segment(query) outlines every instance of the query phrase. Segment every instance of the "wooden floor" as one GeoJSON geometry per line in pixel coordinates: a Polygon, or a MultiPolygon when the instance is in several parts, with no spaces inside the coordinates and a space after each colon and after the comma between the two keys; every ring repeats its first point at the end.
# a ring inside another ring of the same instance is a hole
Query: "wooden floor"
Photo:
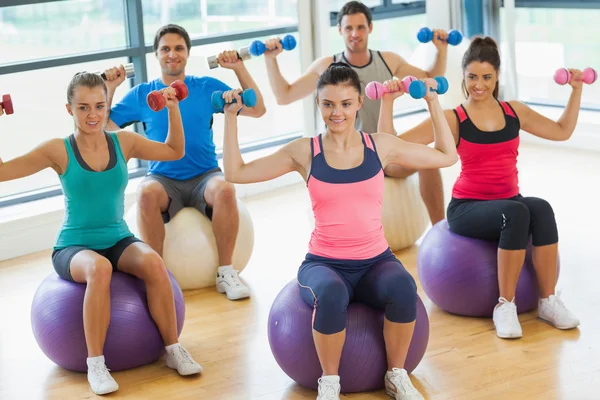
{"type": "MultiPolygon", "coordinates": [[[[562,268],[559,286],[563,288],[563,298],[582,320],[580,330],[559,331],[536,319],[534,313],[520,316],[525,336],[521,340],[505,341],[496,337],[491,320],[451,316],[437,309],[418,288],[429,313],[431,332],[427,353],[411,378],[427,399],[554,399],[583,400],[600,399],[600,265],[598,197],[600,154],[577,151],[523,146],[520,155],[521,185],[523,194],[544,197],[553,204],[559,225],[562,268]]],[[[186,292],[187,315],[181,341],[205,368],[203,376],[184,379],[165,367],[162,360],[152,365],[114,374],[121,388],[109,398],[144,399],[315,399],[316,392],[299,387],[282,372],[271,355],[266,334],[266,324],[270,305],[280,289],[293,278],[305,253],[309,234],[307,189],[299,185],[245,201],[254,220],[256,241],[252,259],[242,276],[252,290],[252,300],[231,302],[211,289],[186,292]]],[[[66,371],[51,363],[39,349],[32,335],[29,314],[32,297],[41,280],[51,272],[50,251],[0,263],[0,399],[81,399],[95,397],[89,389],[85,375],[66,371]]],[[[419,247],[415,246],[397,254],[416,278],[416,255],[419,247]]],[[[341,396],[348,399],[386,399],[386,394],[380,392],[341,396]]],[[[447,194],[456,176],[458,167],[443,171],[447,194]]]]}

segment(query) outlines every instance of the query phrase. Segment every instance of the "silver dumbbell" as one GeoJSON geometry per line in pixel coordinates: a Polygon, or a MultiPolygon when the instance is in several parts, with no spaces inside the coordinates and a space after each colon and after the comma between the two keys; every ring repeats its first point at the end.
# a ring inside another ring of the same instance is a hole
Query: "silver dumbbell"
{"type": "MultiPolygon", "coordinates": [[[[237,51],[238,55],[238,59],[239,58],[243,61],[245,61],[251,58],[251,53],[250,55],[249,47],[242,47],[237,51]]],[[[210,69],[213,69],[219,67],[217,56],[211,56],[207,58],[208,64],[210,69]]]]}
{"type": "MultiPolygon", "coordinates": [[[[132,63],[131,63],[123,65],[126,74],[126,78],[134,78],[135,76],[135,71],[134,64],[132,63]]],[[[100,71],[96,71],[93,73],[100,74],[103,79],[106,79],[104,72],[100,71]]]]}

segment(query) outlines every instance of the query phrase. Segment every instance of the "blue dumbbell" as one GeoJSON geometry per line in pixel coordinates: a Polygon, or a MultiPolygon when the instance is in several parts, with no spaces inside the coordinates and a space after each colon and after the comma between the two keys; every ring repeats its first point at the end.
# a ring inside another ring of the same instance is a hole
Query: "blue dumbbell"
{"type": "MultiPolygon", "coordinates": [[[[243,105],[247,107],[255,107],[257,98],[254,89],[247,89],[242,92],[241,96],[243,105]]],[[[225,104],[225,99],[222,99],[223,91],[214,91],[211,96],[211,103],[215,111],[223,111],[225,104]]],[[[235,98],[232,102],[236,102],[235,98]]]]}
{"type": "MultiPolygon", "coordinates": [[[[412,82],[409,87],[409,93],[413,98],[418,99],[425,97],[426,93],[426,84],[422,81],[418,80],[412,82]]],[[[441,95],[447,92],[448,88],[448,82],[446,78],[442,76],[434,77],[438,84],[437,93],[441,95]]],[[[429,91],[434,91],[431,87],[429,91]]]]}
{"type": "MultiPolygon", "coordinates": [[[[417,35],[419,42],[423,43],[427,43],[433,39],[433,31],[425,26],[424,28],[420,29],[417,35]]],[[[451,30],[447,33],[449,35],[447,40],[448,44],[455,46],[462,42],[463,36],[461,32],[457,30],[451,30]]]]}
{"type": "MultiPolygon", "coordinates": [[[[249,46],[250,52],[252,56],[258,56],[262,55],[266,51],[266,47],[264,43],[258,40],[254,40],[249,46]]],[[[297,42],[293,35],[286,35],[280,42],[284,50],[293,50],[296,46],[297,42]]]]}

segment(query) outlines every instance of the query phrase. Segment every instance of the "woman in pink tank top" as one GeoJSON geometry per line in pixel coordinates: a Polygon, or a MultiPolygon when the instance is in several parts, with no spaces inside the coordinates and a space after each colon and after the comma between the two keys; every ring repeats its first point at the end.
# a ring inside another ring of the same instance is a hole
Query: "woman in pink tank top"
{"type": "Polygon", "coordinates": [[[458,161],[454,140],[437,98],[435,80],[425,80],[428,87],[426,99],[434,124],[435,148],[409,143],[389,134],[365,134],[354,129],[356,115],[363,102],[360,82],[356,72],[344,63],[333,63],[319,78],[316,100],[327,128],[326,132],[313,138],[301,138],[287,144],[275,153],[246,164],[240,153],[237,134],[237,112],[242,106],[238,91],[224,93],[225,102],[237,101],[225,108],[224,166],[225,178],[232,183],[250,183],[270,180],[290,172],[299,172],[307,183],[315,219],[315,227],[310,240],[308,253],[299,270],[298,279],[303,299],[314,308],[313,335],[323,374],[319,381],[319,400],[329,393],[338,398],[340,391],[338,371],[345,336],[346,310],[350,301],[358,301],[385,310],[384,334],[388,359],[388,372],[385,377],[386,390],[397,399],[422,398],[412,385],[404,367],[416,317],[416,284],[411,276],[391,252],[384,236],[381,221],[384,179],[383,168],[392,163],[415,169],[444,168],[458,161]]]}
{"type": "MultiPolygon", "coordinates": [[[[519,101],[502,102],[497,99],[500,64],[500,55],[495,41],[489,37],[473,39],[463,58],[463,91],[467,100],[454,110],[445,110],[445,116],[452,129],[461,163],[461,172],[453,188],[452,199],[447,210],[449,230],[460,235],[498,241],[498,272],[500,297],[493,313],[493,320],[498,336],[502,338],[517,338],[522,336],[515,301],[515,293],[530,236],[532,241],[534,266],[540,287],[539,316],[561,330],[578,327],[579,321],[555,294],[557,278],[558,234],[553,209],[547,201],[539,198],[522,196],[519,191],[517,164],[520,129],[544,139],[562,141],[569,139],[577,123],[582,91],[582,72],[570,69],[572,92],[562,116],[555,122],[534,111],[519,101]]],[[[433,141],[431,121],[426,121],[400,136],[406,140],[426,144],[433,141]]],[[[383,98],[379,131],[392,132],[391,100],[383,98]]]]}

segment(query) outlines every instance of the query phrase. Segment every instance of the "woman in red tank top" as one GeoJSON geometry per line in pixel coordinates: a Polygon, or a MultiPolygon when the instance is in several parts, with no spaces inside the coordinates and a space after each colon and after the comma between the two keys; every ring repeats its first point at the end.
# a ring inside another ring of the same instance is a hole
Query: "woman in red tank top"
{"type": "MultiPolygon", "coordinates": [[[[474,39],[465,53],[462,64],[464,74],[463,91],[467,100],[454,110],[445,110],[445,115],[453,132],[461,164],[461,173],[453,188],[452,199],[447,210],[449,230],[461,235],[490,240],[498,240],[498,272],[500,297],[492,315],[498,337],[517,338],[522,336],[522,330],[518,320],[515,299],[516,286],[524,261],[529,238],[532,237],[534,266],[540,287],[539,316],[561,330],[578,327],[579,321],[565,306],[562,300],[555,295],[557,276],[558,233],[553,210],[548,202],[539,198],[521,196],[518,184],[517,161],[520,129],[547,140],[562,141],[569,139],[576,126],[580,105],[582,88],[581,71],[570,69],[572,92],[562,116],[556,121],[550,120],[519,101],[498,101],[500,58],[497,45],[493,39],[479,37],[474,39]]],[[[427,120],[399,137],[408,141],[427,144],[433,140],[431,120],[427,120]]],[[[379,132],[392,132],[392,100],[383,98],[379,127],[379,132]]]]}

